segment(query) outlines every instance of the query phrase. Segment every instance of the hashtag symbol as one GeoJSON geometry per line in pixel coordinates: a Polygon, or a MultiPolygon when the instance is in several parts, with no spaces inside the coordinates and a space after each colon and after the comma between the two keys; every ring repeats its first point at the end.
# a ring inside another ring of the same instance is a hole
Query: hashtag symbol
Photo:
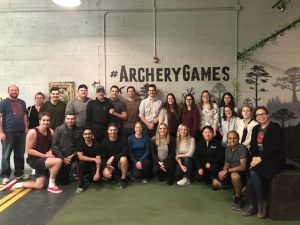
{"type": "Polygon", "coordinates": [[[112,78],[115,77],[119,76],[118,75],[118,71],[112,71],[110,75],[112,78]]]}

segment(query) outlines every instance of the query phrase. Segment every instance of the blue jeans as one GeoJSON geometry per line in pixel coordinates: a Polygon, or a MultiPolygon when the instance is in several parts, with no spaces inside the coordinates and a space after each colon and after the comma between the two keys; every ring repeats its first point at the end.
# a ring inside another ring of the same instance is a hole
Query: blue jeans
{"type": "Polygon", "coordinates": [[[176,180],[182,179],[183,176],[189,179],[191,178],[192,172],[193,162],[193,158],[191,157],[183,157],[185,158],[181,158],[182,162],[182,163],[187,169],[187,171],[185,172],[183,172],[178,164],[177,165],[175,173],[175,176],[176,180]]]}
{"type": "Polygon", "coordinates": [[[252,170],[250,170],[250,175],[248,176],[247,185],[246,187],[247,193],[250,203],[256,207],[258,203],[259,204],[263,204],[263,203],[265,200],[265,183],[263,179],[255,172],[252,170]]]}
{"type": "Polygon", "coordinates": [[[1,140],[2,146],[2,151],[1,172],[1,177],[10,177],[11,171],[10,162],[10,158],[12,151],[14,152],[14,156],[15,174],[14,172],[15,177],[22,176],[24,173],[24,164],[25,142],[25,136],[26,136],[25,132],[10,132],[6,133],[6,139],[5,141],[1,140]]]}

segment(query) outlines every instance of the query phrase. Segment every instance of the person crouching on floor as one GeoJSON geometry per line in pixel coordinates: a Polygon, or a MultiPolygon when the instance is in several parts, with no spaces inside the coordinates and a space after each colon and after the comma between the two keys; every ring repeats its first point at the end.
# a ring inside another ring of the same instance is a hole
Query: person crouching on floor
{"type": "Polygon", "coordinates": [[[102,152],[103,177],[109,179],[113,179],[115,174],[115,173],[120,174],[121,172],[121,181],[120,188],[127,188],[127,174],[129,163],[127,157],[127,141],[123,137],[118,135],[118,129],[115,124],[111,123],[108,127],[107,131],[108,135],[101,143],[100,148],[102,152]]]}
{"type": "Polygon", "coordinates": [[[78,171],[79,185],[77,190],[77,194],[83,191],[85,187],[85,183],[84,179],[86,175],[88,175],[91,182],[96,182],[100,180],[100,171],[101,161],[100,146],[97,141],[93,140],[94,135],[92,129],[90,128],[84,128],[82,136],[83,136],[83,138],[78,144],[76,150],[77,148],[77,155],[79,160],[78,163],[77,167],[78,171]]]}

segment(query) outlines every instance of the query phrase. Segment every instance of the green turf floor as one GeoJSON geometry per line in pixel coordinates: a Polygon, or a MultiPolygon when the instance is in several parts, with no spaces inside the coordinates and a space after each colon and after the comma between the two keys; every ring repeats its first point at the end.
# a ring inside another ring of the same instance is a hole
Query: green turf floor
{"type": "Polygon", "coordinates": [[[164,183],[152,181],[147,184],[142,184],[138,182],[131,183],[129,187],[125,189],[120,189],[117,183],[101,184],[98,186],[91,186],[87,191],[75,195],[66,205],[54,218],[49,225],[98,225],[100,224],[111,225],[196,225],[200,224],[207,225],[251,225],[259,225],[264,224],[273,225],[283,225],[287,224],[292,225],[300,225],[300,221],[276,221],[268,219],[259,219],[255,216],[244,218],[239,212],[232,210],[232,190],[212,191],[210,187],[204,184],[195,183],[185,186],[168,186],[164,183]]]}

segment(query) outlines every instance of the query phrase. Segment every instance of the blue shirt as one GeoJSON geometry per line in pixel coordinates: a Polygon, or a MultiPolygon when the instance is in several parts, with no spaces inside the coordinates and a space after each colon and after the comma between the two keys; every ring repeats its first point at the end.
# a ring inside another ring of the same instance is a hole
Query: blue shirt
{"type": "Polygon", "coordinates": [[[139,161],[142,162],[148,157],[150,150],[150,144],[149,137],[147,136],[143,136],[140,138],[138,138],[134,135],[132,135],[128,137],[128,145],[129,153],[131,161],[135,164],[139,161]]]}
{"type": "Polygon", "coordinates": [[[26,114],[26,105],[24,101],[20,99],[13,100],[9,98],[6,98],[6,99],[0,102],[0,113],[2,113],[3,114],[2,119],[3,128],[4,132],[24,132],[25,130],[24,117],[25,112],[26,114]]]}

